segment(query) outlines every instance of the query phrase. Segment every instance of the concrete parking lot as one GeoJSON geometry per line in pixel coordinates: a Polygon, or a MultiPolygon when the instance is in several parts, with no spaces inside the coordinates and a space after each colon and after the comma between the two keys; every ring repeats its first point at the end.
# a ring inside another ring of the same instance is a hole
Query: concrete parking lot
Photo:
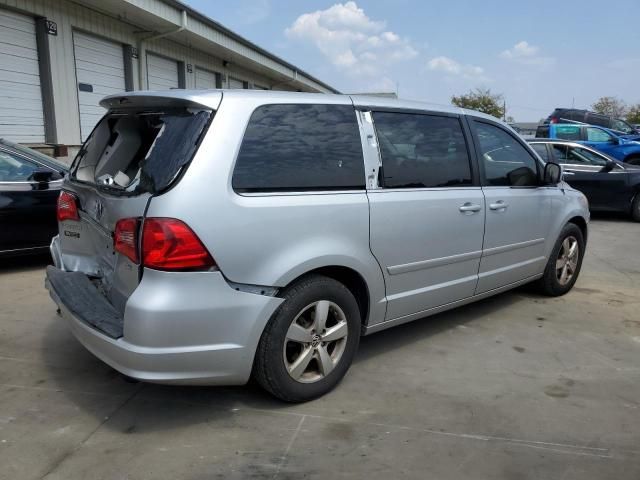
{"type": "Polygon", "coordinates": [[[171,479],[316,478],[517,479],[640,479],[640,255],[637,250],[640,226],[621,218],[597,217],[591,224],[589,243],[581,277],[571,294],[551,300],[524,288],[466,307],[364,338],[355,363],[342,384],[331,395],[303,405],[288,405],[276,401],[255,386],[235,388],[190,388],[131,383],[87,352],[68,332],[43,287],[44,259],[3,261],[0,271],[0,479],[171,479]]]}

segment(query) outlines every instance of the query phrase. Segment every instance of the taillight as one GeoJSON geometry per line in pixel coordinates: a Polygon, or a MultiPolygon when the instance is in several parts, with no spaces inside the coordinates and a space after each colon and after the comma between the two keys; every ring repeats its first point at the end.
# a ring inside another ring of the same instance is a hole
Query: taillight
{"type": "Polygon", "coordinates": [[[67,220],[72,220],[76,221],[79,220],[78,208],[77,203],[77,199],[76,195],[66,191],[62,190],[58,198],[57,203],[57,219],[59,222],[67,220]]]}
{"type": "Polygon", "coordinates": [[[115,226],[114,239],[114,249],[127,257],[136,264],[139,263],[138,246],[138,242],[139,220],[136,218],[126,218],[118,221],[115,226]]]}
{"type": "Polygon", "coordinates": [[[187,270],[205,270],[216,266],[215,262],[196,234],[182,221],[171,218],[146,218],[143,223],[142,234],[142,263],[145,267],[153,269],[174,271],[187,270]]]}
{"type": "Polygon", "coordinates": [[[557,118],[559,117],[551,117],[549,123],[553,124],[557,124],[559,119],[557,118]]]}

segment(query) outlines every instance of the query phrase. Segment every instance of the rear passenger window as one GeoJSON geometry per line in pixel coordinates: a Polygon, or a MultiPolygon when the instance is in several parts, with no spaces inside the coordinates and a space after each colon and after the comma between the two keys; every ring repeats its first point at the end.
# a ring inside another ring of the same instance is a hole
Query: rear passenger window
{"type": "Polygon", "coordinates": [[[382,158],[384,179],[383,186],[387,188],[424,188],[468,186],[472,184],[472,180],[469,159],[461,124],[458,118],[441,116],[401,113],[374,112],[373,116],[382,158]]]}
{"type": "Polygon", "coordinates": [[[475,121],[476,132],[479,142],[486,181],[491,186],[538,186],[537,161],[522,144],[515,139],[511,134],[499,127],[485,123],[475,121]]]}
{"type": "Polygon", "coordinates": [[[243,192],[364,189],[365,181],[363,156],[359,131],[353,107],[344,105],[306,105],[285,104],[262,106],[255,110],[250,119],[238,156],[232,180],[233,189],[243,192]]]}
{"type": "Polygon", "coordinates": [[[571,140],[581,140],[581,131],[579,126],[556,126],[556,138],[560,139],[571,140]]]}

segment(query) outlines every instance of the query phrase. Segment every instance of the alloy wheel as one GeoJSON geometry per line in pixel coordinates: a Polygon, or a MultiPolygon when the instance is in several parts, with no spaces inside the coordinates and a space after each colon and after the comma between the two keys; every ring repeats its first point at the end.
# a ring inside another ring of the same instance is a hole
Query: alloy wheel
{"type": "Polygon", "coordinates": [[[579,257],[579,245],[577,239],[572,236],[567,236],[564,240],[561,246],[556,263],[556,276],[560,285],[565,286],[571,281],[575,274],[577,269],[579,257]]]}
{"type": "Polygon", "coordinates": [[[336,303],[326,300],[320,300],[307,306],[300,311],[291,324],[286,334],[283,351],[285,367],[290,376],[295,380],[302,383],[313,383],[326,377],[338,364],[345,350],[348,333],[348,325],[346,317],[343,311],[336,303]]]}

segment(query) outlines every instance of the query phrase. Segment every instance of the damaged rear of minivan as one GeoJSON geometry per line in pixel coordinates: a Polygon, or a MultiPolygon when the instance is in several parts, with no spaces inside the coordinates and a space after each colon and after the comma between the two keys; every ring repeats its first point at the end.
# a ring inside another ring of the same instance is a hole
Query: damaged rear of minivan
{"type": "Polygon", "coordinates": [[[275,309],[278,299],[261,296],[259,302],[244,299],[225,282],[212,256],[194,230],[183,219],[168,215],[148,216],[150,206],[179,183],[192,163],[210,161],[200,147],[207,136],[212,134],[216,110],[220,104],[223,93],[213,92],[196,97],[173,93],[164,97],[162,93],[142,92],[106,98],[101,104],[109,110],[95,128],[74,160],[58,201],[59,235],[52,240],[51,251],[55,266],[47,267],[46,286],[75,335],[92,353],[124,374],[149,381],[202,383],[243,383],[247,379],[233,368],[235,350],[242,357],[242,342],[231,343],[223,325],[219,329],[203,328],[213,303],[220,298],[220,307],[233,316],[241,309],[275,309]]]}

